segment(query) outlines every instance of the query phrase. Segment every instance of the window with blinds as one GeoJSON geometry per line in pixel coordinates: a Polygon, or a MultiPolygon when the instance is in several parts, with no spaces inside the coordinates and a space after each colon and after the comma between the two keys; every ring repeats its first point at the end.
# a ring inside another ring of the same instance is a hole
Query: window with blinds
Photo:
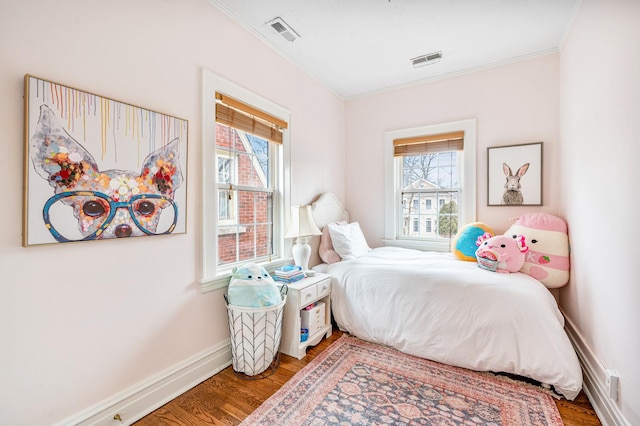
{"type": "Polygon", "coordinates": [[[464,177],[466,165],[475,159],[468,152],[475,152],[475,126],[470,126],[465,122],[457,125],[432,126],[404,131],[386,132],[385,137],[389,157],[386,178],[391,184],[387,186],[386,196],[387,200],[392,200],[393,206],[387,207],[385,233],[385,244],[441,251],[447,251],[458,230],[458,227],[474,215],[463,195],[467,191],[476,189],[464,177]],[[436,131],[446,127],[448,131],[436,131]],[[465,129],[471,129],[470,134],[465,129]]]}
{"type": "Polygon", "coordinates": [[[454,132],[445,134],[423,135],[393,140],[394,156],[399,157],[400,174],[402,178],[401,189],[401,236],[407,238],[452,239],[457,232],[460,183],[458,169],[460,162],[458,158],[464,147],[464,132],[454,132]]]}
{"type": "Polygon", "coordinates": [[[203,68],[202,81],[202,111],[203,133],[202,156],[202,249],[200,282],[203,293],[227,287],[235,266],[249,262],[254,262],[271,271],[290,262],[289,249],[290,241],[284,238],[287,215],[290,209],[290,139],[288,129],[291,115],[289,111],[263,97],[203,68]]]}
{"type": "Polygon", "coordinates": [[[280,119],[224,94],[216,93],[215,117],[216,123],[216,160],[217,170],[216,187],[218,204],[217,231],[217,266],[230,265],[240,262],[269,259],[274,253],[274,170],[278,167],[277,152],[283,140],[283,132],[287,127],[287,123],[280,119]]]}

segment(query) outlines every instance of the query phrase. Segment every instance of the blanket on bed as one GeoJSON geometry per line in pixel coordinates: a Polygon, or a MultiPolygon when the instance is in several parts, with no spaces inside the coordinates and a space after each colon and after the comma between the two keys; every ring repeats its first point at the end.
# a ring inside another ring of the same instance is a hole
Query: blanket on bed
{"type": "Polygon", "coordinates": [[[527,377],[552,386],[568,399],[575,399],[582,386],[582,373],[576,354],[564,330],[564,319],[554,298],[545,286],[530,276],[522,273],[500,274],[481,269],[474,263],[457,260],[451,253],[437,253],[387,247],[375,249],[358,258],[329,265],[326,272],[332,275],[332,311],[339,328],[365,340],[383,344],[413,355],[452,365],[480,371],[506,372],[527,377]]]}

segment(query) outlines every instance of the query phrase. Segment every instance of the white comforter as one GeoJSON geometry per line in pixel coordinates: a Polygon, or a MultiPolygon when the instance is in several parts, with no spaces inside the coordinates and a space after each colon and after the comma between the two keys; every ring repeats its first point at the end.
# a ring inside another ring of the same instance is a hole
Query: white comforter
{"type": "Polygon", "coordinates": [[[339,328],[363,339],[392,347],[406,353],[444,363],[480,371],[506,372],[528,377],[552,386],[571,401],[578,395],[582,385],[582,373],[576,354],[564,330],[564,319],[554,298],[545,286],[528,275],[520,273],[508,274],[495,273],[480,269],[475,263],[457,260],[450,253],[436,253],[394,248],[377,248],[362,257],[329,265],[326,272],[332,275],[332,311],[339,328]]]}

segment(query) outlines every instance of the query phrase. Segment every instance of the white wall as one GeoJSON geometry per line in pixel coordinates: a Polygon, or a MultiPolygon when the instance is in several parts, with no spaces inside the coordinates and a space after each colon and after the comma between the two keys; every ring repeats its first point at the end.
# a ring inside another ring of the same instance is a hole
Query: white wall
{"type": "Polygon", "coordinates": [[[74,415],[228,340],[227,320],[221,292],[201,294],[198,282],[200,272],[201,186],[202,121],[201,116],[201,78],[202,66],[291,111],[292,171],[292,203],[309,203],[318,193],[329,190],[344,199],[344,102],[306,75],[205,0],[117,0],[102,2],[79,0],[1,0],[0,9],[0,114],[3,142],[0,169],[6,179],[0,221],[5,226],[0,235],[0,394],[2,410],[0,423],[15,425],[53,424],[74,415]],[[189,120],[187,234],[21,248],[23,148],[23,76],[27,73],[104,96],[189,120]]]}
{"type": "Polygon", "coordinates": [[[638,240],[635,223],[640,216],[640,168],[637,163],[640,158],[640,51],[637,44],[640,39],[640,2],[632,0],[599,1],[585,0],[560,54],[560,147],[558,163],[563,194],[561,209],[570,224],[572,271],[570,284],[560,291],[561,303],[566,313],[580,331],[587,345],[602,366],[617,371],[620,377],[620,399],[615,405],[630,424],[640,425],[640,309],[640,280],[637,268],[637,253],[638,240]]]}
{"type": "Polygon", "coordinates": [[[542,211],[557,213],[561,188],[557,183],[558,173],[556,159],[558,148],[558,55],[552,54],[545,56],[518,62],[351,101],[347,103],[347,137],[346,206],[352,219],[360,222],[371,246],[381,246],[384,233],[384,179],[383,132],[393,130],[445,123],[473,118],[477,119],[477,220],[488,224],[501,233],[511,225],[509,219],[524,211],[542,211]],[[543,207],[487,207],[487,147],[535,142],[544,141],[543,207]]]}

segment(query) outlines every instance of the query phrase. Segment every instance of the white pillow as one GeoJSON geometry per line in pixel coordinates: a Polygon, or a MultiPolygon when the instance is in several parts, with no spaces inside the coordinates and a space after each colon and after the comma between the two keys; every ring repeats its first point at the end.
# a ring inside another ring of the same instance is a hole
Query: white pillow
{"type": "Polygon", "coordinates": [[[370,249],[362,232],[358,222],[354,222],[346,225],[328,224],[329,232],[334,249],[343,260],[347,260],[359,257],[369,252],[370,249]]]}

